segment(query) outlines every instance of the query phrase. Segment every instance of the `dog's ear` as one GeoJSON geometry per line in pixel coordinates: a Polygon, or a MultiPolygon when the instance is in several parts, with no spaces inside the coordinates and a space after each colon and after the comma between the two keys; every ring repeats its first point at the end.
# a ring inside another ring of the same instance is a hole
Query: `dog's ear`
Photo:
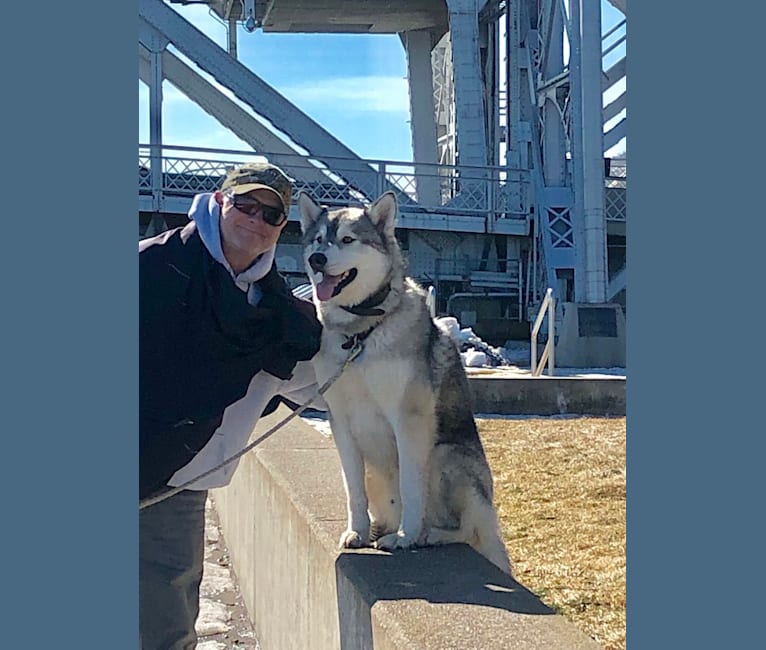
{"type": "Polygon", "coordinates": [[[302,233],[306,233],[323,212],[323,208],[316,203],[306,192],[300,192],[298,196],[298,204],[300,212],[300,220],[302,233]]]}
{"type": "Polygon", "coordinates": [[[387,235],[394,237],[398,206],[396,195],[391,191],[387,191],[382,195],[372,204],[368,210],[368,214],[371,221],[387,235]]]}

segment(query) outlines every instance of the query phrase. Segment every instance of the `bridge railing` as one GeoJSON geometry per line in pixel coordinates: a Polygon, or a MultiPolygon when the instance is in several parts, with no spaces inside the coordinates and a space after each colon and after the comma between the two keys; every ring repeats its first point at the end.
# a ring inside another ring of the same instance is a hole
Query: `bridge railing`
{"type": "Polygon", "coordinates": [[[627,167],[624,159],[612,159],[610,162],[608,173],[605,179],[605,208],[608,221],[615,221],[626,222],[627,216],[627,167]]]}
{"type": "MultiPolygon", "coordinates": [[[[229,168],[246,162],[268,161],[281,166],[294,180],[295,195],[306,190],[316,201],[330,206],[368,203],[387,190],[396,192],[402,210],[411,213],[434,213],[486,218],[490,224],[507,219],[528,219],[533,201],[531,171],[501,167],[434,164],[379,160],[364,160],[369,169],[369,177],[362,175],[365,187],[349,182],[346,175],[359,179],[359,161],[328,157],[322,159],[294,154],[274,154],[203,148],[172,146],[153,147],[140,143],[138,186],[140,196],[151,197],[154,202],[153,210],[166,211],[166,198],[190,198],[196,193],[217,191],[229,168]]],[[[624,206],[619,219],[624,220],[624,206]]]]}
{"type": "Polygon", "coordinates": [[[282,167],[294,180],[295,192],[306,191],[318,201],[330,205],[369,203],[386,190],[395,191],[403,209],[427,211],[437,209],[440,213],[500,218],[527,218],[531,201],[529,194],[530,172],[526,170],[512,170],[502,167],[475,167],[377,160],[364,160],[370,171],[369,182],[362,188],[347,180],[346,172],[354,171],[358,179],[358,161],[326,157],[320,160],[307,156],[284,154],[271,155],[237,151],[163,146],[159,152],[148,145],[139,145],[139,194],[156,196],[160,200],[165,196],[192,196],[197,193],[215,191],[231,167],[249,161],[269,161],[282,167]]]}

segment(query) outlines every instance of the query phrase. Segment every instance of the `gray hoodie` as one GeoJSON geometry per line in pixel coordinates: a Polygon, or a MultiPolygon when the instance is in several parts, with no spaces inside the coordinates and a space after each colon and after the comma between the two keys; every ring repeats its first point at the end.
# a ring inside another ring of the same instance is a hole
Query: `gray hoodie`
{"type": "Polygon", "coordinates": [[[220,208],[213,193],[203,193],[195,196],[189,211],[189,218],[195,221],[200,238],[211,255],[228,270],[234,280],[237,287],[248,294],[248,302],[253,305],[257,305],[260,300],[262,293],[256,282],[265,276],[271,268],[275,256],[276,246],[261,254],[252,265],[240,274],[236,274],[230,266],[223,253],[221,242],[219,223],[220,217],[220,208]]]}

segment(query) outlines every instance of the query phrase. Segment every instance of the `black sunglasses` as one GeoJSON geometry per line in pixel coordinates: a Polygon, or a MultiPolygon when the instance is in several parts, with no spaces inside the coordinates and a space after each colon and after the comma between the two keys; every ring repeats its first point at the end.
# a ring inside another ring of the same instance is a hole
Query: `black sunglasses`
{"type": "Polygon", "coordinates": [[[269,206],[251,197],[246,197],[228,193],[227,196],[234,207],[238,210],[250,216],[255,216],[260,212],[262,220],[270,226],[280,226],[287,218],[282,208],[269,206]]]}

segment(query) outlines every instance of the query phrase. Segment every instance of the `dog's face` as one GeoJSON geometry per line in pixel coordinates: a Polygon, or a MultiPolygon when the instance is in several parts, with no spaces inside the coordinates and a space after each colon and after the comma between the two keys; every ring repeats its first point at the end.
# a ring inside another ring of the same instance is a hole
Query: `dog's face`
{"type": "Polygon", "coordinates": [[[329,212],[317,204],[306,193],[301,193],[298,200],[301,217],[306,270],[314,288],[314,295],[319,302],[346,306],[357,305],[376,292],[389,277],[392,266],[391,248],[397,245],[394,235],[397,207],[395,195],[388,191],[366,209],[356,208],[343,208],[329,212]]]}

